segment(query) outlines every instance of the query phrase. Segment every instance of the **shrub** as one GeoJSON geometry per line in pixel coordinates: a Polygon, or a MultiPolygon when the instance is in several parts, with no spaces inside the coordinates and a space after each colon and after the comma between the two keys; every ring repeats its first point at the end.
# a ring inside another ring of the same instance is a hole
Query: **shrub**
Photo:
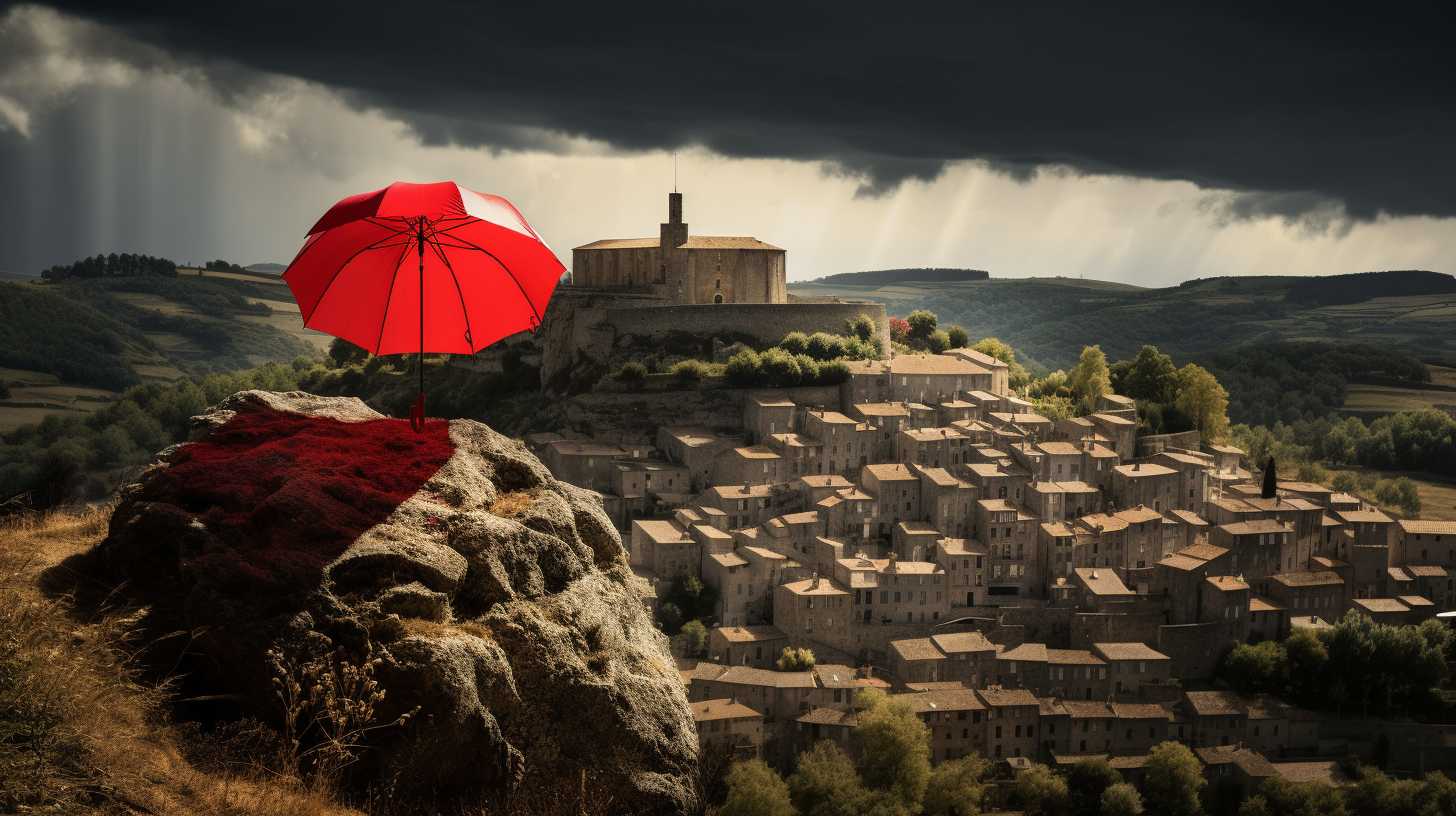
{"type": "Polygon", "coordinates": [[[649,371],[643,364],[636,362],[627,362],[615,373],[614,378],[618,381],[633,387],[640,387],[645,381],[649,371]]]}
{"type": "Polygon", "coordinates": [[[728,361],[725,368],[725,376],[729,383],[737,387],[751,387],[759,384],[762,376],[762,359],[758,353],[750,349],[746,349],[733,355],[728,361]]]}
{"type": "Polygon", "coordinates": [[[838,359],[846,354],[847,342],[845,338],[823,332],[816,332],[809,336],[804,352],[816,360],[824,361],[838,359]]]}
{"type": "Polygon", "coordinates": [[[777,671],[805,671],[812,668],[815,664],[816,659],[812,650],[805,648],[784,647],[776,663],[777,671]]]}
{"type": "Polygon", "coordinates": [[[704,362],[695,359],[681,360],[672,366],[671,373],[676,380],[682,383],[695,383],[708,376],[709,368],[704,362]]]}
{"type": "Polygon", "coordinates": [[[802,354],[806,352],[808,342],[808,338],[803,332],[797,331],[792,331],[785,335],[780,342],[778,347],[786,351],[791,354],[802,354]]]}
{"type": "Polygon", "coordinates": [[[774,387],[791,387],[799,384],[802,376],[801,368],[797,359],[792,355],[780,348],[773,348],[765,351],[760,357],[762,368],[762,383],[774,387]]]}
{"type": "Polygon", "coordinates": [[[966,348],[969,344],[969,336],[966,330],[958,325],[950,325],[946,330],[948,340],[950,344],[950,348],[966,348]]]}
{"type": "Polygon", "coordinates": [[[816,385],[836,385],[847,381],[850,373],[849,368],[843,361],[834,360],[823,363],[818,366],[818,375],[816,379],[816,385]]]}
{"type": "Polygon", "coordinates": [[[877,331],[874,321],[867,315],[862,314],[846,321],[846,333],[849,337],[866,342],[871,341],[877,331]]]}
{"type": "Polygon", "coordinates": [[[799,380],[799,384],[808,385],[816,384],[818,380],[820,368],[820,363],[808,355],[802,354],[800,355],[795,355],[795,360],[799,367],[800,375],[799,380]]]}
{"type": "Polygon", "coordinates": [[[951,341],[946,331],[937,329],[930,334],[926,340],[926,349],[937,354],[945,351],[951,347],[951,341]]]}

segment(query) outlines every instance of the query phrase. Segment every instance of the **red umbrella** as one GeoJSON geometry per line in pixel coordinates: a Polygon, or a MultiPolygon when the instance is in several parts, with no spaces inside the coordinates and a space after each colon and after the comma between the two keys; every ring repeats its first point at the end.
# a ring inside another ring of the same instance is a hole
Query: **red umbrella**
{"type": "Polygon", "coordinates": [[[449,182],[419,184],[396,182],[382,189],[345,198],[334,205],[310,230],[305,244],[283,275],[299,306],[307,327],[339,337],[376,354],[419,354],[420,393],[411,414],[411,425],[421,430],[424,418],[423,353],[474,353],[508,335],[537,328],[564,267],[518,210],[502,196],[478,193],[449,182]]]}

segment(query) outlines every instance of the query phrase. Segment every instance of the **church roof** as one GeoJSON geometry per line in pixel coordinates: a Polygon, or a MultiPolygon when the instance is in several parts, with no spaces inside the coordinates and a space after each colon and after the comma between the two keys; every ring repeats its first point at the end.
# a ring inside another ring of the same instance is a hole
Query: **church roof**
{"type": "MultiPolygon", "coordinates": [[[[687,242],[678,248],[692,250],[742,250],[783,251],[783,249],[749,236],[695,236],[688,237],[687,242]]],[[[654,237],[646,238],[604,239],[592,242],[575,248],[576,250],[631,249],[658,248],[661,239],[654,237]]]]}

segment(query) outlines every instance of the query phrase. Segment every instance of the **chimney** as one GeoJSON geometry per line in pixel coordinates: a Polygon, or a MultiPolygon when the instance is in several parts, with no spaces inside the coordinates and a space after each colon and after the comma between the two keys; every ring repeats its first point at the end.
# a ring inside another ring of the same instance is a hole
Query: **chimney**
{"type": "Polygon", "coordinates": [[[1133,471],[1135,472],[1139,470],[1140,468],[1140,462],[1134,462],[1133,465],[1133,471]]]}
{"type": "Polygon", "coordinates": [[[887,571],[891,573],[896,572],[897,560],[897,554],[895,551],[891,551],[888,555],[888,560],[887,571]]]}

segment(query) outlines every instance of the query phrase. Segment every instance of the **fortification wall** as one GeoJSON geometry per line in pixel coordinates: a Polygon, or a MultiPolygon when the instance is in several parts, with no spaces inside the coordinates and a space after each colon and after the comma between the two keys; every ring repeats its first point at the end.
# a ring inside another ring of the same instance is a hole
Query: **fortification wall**
{"type": "Polygon", "coordinates": [[[786,303],[782,304],[734,303],[727,304],[674,305],[645,308],[608,308],[604,319],[621,335],[653,338],[664,337],[676,331],[707,335],[724,335],[739,334],[753,337],[764,343],[776,342],[790,331],[844,333],[846,321],[863,314],[875,321],[882,354],[889,355],[888,319],[883,305],[876,303],[786,303]]]}

